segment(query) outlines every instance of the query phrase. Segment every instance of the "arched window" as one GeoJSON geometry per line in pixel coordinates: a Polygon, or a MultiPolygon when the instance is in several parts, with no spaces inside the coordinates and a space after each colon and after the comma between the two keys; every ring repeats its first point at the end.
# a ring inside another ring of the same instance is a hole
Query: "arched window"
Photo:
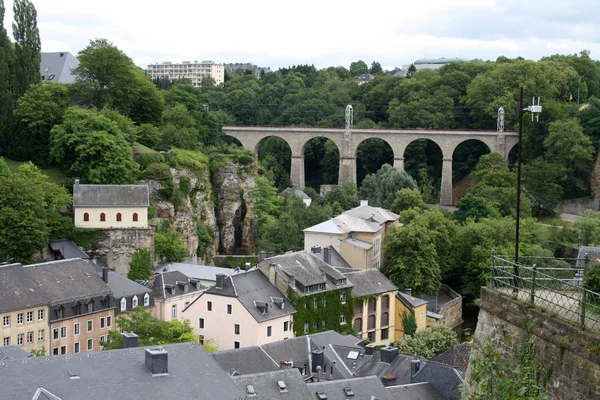
{"type": "Polygon", "coordinates": [[[117,213],[116,216],[116,220],[117,222],[121,222],[122,220],[122,215],[121,213],[117,213]]]}
{"type": "Polygon", "coordinates": [[[389,314],[387,312],[383,312],[381,316],[381,326],[388,326],[389,324],[389,314]]]}
{"type": "Polygon", "coordinates": [[[83,218],[84,222],[89,222],[89,213],[85,212],[83,218]]]}
{"type": "Polygon", "coordinates": [[[106,218],[106,217],[105,213],[101,213],[100,216],[100,220],[101,222],[105,222],[106,218]]]}
{"type": "Polygon", "coordinates": [[[357,332],[362,332],[362,318],[356,318],[354,321],[354,328],[356,331],[357,332]]]}
{"type": "Polygon", "coordinates": [[[144,306],[149,306],[150,304],[150,298],[148,293],[147,292],[144,296],[144,306]]]}
{"type": "Polygon", "coordinates": [[[120,308],[122,312],[126,311],[126,299],[123,297],[121,300],[120,305],[121,307],[120,308]]]}
{"type": "Polygon", "coordinates": [[[133,213],[133,222],[138,222],[138,215],[137,213],[133,213]]]}
{"type": "Polygon", "coordinates": [[[375,329],[375,325],[376,319],[374,315],[372,315],[368,317],[368,324],[367,328],[370,330],[371,329],[375,329]]]}

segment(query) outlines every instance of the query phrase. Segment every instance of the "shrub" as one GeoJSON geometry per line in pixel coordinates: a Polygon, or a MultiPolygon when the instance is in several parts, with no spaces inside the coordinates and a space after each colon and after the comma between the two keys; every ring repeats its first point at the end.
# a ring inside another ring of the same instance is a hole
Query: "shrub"
{"type": "Polygon", "coordinates": [[[146,146],[151,148],[158,145],[161,141],[161,133],[159,129],[151,124],[143,124],[138,126],[136,130],[136,140],[140,143],[146,146]]]}
{"type": "Polygon", "coordinates": [[[168,165],[164,163],[150,163],[145,169],[143,175],[145,179],[155,180],[159,182],[163,183],[168,180],[172,180],[172,175],[170,169],[168,165]]]}
{"type": "Polygon", "coordinates": [[[165,157],[160,153],[140,153],[135,156],[135,161],[139,164],[141,169],[144,170],[151,164],[156,163],[165,163],[165,157]]]}
{"type": "Polygon", "coordinates": [[[191,181],[189,177],[185,176],[180,176],[179,188],[181,192],[184,196],[190,196],[192,188],[191,185],[191,181]]]}
{"type": "Polygon", "coordinates": [[[405,354],[413,354],[416,352],[426,358],[431,358],[443,352],[458,343],[458,339],[456,334],[451,328],[441,325],[435,325],[430,328],[419,330],[413,335],[406,335],[395,343],[395,346],[398,347],[400,353],[405,354]]]}
{"type": "Polygon", "coordinates": [[[245,165],[249,165],[253,163],[254,161],[254,156],[251,156],[253,155],[243,153],[243,154],[238,155],[237,160],[239,164],[245,165]]]}
{"type": "Polygon", "coordinates": [[[179,170],[187,168],[196,171],[203,171],[207,168],[209,160],[207,156],[200,152],[191,150],[186,150],[174,148],[168,153],[166,157],[167,161],[170,166],[179,170]]]}
{"type": "Polygon", "coordinates": [[[184,242],[177,231],[173,230],[169,230],[163,233],[157,232],[155,236],[155,253],[160,263],[175,262],[181,262],[186,259],[188,252],[184,242]]]}
{"type": "Polygon", "coordinates": [[[148,278],[153,274],[151,259],[151,252],[147,249],[138,249],[132,254],[132,259],[130,263],[130,270],[128,274],[128,278],[132,280],[143,280],[148,278]]]}
{"type": "Polygon", "coordinates": [[[600,263],[594,262],[591,266],[586,269],[584,274],[585,284],[585,288],[596,293],[600,293],[600,263]]]}

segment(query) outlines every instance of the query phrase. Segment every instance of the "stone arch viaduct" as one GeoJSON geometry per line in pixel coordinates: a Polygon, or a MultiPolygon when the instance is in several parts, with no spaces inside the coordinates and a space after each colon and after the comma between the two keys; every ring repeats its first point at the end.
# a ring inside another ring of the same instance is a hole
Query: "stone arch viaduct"
{"type": "Polygon", "coordinates": [[[338,148],[340,156],[339,177],[339,185],[349,182],[356,182],[356,156],[358,147],[363,141],[373,138],[381,139],[389,144],[394,154],[394,168],[404,169],[404,154],[407,147],[411,142],[421,139],[429,139],[439,146],[443,155],[440,204],[445,205],[452,205],[452,162],[455,149],[462,143],[468,140],[477,140],[485,144],[491,152],[497,152],[507,159],[510,151],[518,141],[518,135],[514,132],[483,131],[477,130],[442,130],[420,129],[358,129],[354,128],[348,131],[342,128],[294,127],[227,126],[223,126],[223,130],[226,135],[234,137],[247,149],[256,153],[262,141],[269,137],[275,136],[284,140],[290,147],[292,156],[291,167],[291,180],[294,186],[305,187],[304,168],[304,149],[307,142],[318,137],[324,137],[333,141],[338,148]]]}

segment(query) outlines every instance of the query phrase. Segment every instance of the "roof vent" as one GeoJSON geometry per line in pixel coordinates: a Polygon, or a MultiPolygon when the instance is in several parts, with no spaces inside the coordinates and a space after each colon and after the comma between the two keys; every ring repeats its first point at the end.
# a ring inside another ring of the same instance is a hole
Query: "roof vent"
{"type": "Polygon", "coordinates": [[[252,396],[256,396],[256,392],[254,386],[249,384],[249,385],[246,386],[246,390],[248,395],[252,396]]]}
{"type": "Polygon", "coordinates": [[[280,392],[287,392],[287,387],[285,383],[285,382],[280,380],[279,382],[278,380],[278,385],[280,392]]]}
{"type": "Polygon", "coordinates": [[[350,397],[354,396],[354,394],[353,390],[349,387],[345,388],[344,387],[344,392],[346,395],[346,396],[350,397]]]}
{"type": "Polygon", "coordinates": [[[317,392],[316,395],[317,393],[317,398],[320,400],[327,400],[327,397],[325,393],[323,392],[317,392]]]}
{"type": "Polygon", "coordinates": [[[68,371],[70,381],[71,380],[80,379],[80,377],[77,373],[70,371],[68,371]]]}

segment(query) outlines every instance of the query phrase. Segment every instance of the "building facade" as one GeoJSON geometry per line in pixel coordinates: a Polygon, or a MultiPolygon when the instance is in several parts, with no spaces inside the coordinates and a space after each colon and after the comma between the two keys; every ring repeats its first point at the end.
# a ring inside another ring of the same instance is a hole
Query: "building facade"
{"type": "Polygon", "coordinates": [[[200,292],[206,289],[198,280],[192,279],[178,271],[168,271],[155,274],[148,282],[148,288],[152,289],[154,300],[153,316],[163,321],[180,320],[185,319],[182,313],[198,296],[200,292]]]}
{"type": "Polygon", "coordinates": [[[189,79],[194,87],[201,87],[202,79],[208,77],[213,78],[217,85],[224,83],[224,65],[208,60],[200,62],[196,61],[184,61],[180,63],[174,63],[167,61],[160,63],[148,65],[146,72],[152,79],[158,79],[163,78],[171,80],[184,79],[189,79]]]}
{"type": "Polygon", "coordinates": [[[88,185],[80,184],[78,179],[73,186],[73,199],[74,221],[75,226],[80,228],[103,229],[125,229],[138,228],[143,229],[148,227],[149,189],[147,185],[88,185]]]}
{"type": "Polygon", "coordinates": [[[257,269],[230,276],[218,275],[216,284],[202,293],[183,312],[184,318],[190,320],[195,332],[201,341],[210,340],[220,350],[224,350],[261,345],[294,337],[292,329],[293,317],[296,310],[282,292],[272,285],[262,271],[257,269]]]}
{"type": "Polygon", "coordinates": [[[0,312],[0,338],[2,338],[2,345],[5,346],[15,345],[28,352],[49,348],[48,321],[48,306],[41,304],[39,306],[26,308],[5,312],[0,312]]]}
{"type": "Polygon", "coordinates": [[[393,299],[396,305],[396,327],[394,333],[394,340],[398,340],[404,337],[405,333],[403,323],[403,319],[411,313],[414,313],[417,329],[418,330],[425,329],[428,325],[428,317],[427,306],[428,302],[419,298],[412,296],[410,289],[406,289],[405,292],[397,292],[395,298],[393,299]]]}

